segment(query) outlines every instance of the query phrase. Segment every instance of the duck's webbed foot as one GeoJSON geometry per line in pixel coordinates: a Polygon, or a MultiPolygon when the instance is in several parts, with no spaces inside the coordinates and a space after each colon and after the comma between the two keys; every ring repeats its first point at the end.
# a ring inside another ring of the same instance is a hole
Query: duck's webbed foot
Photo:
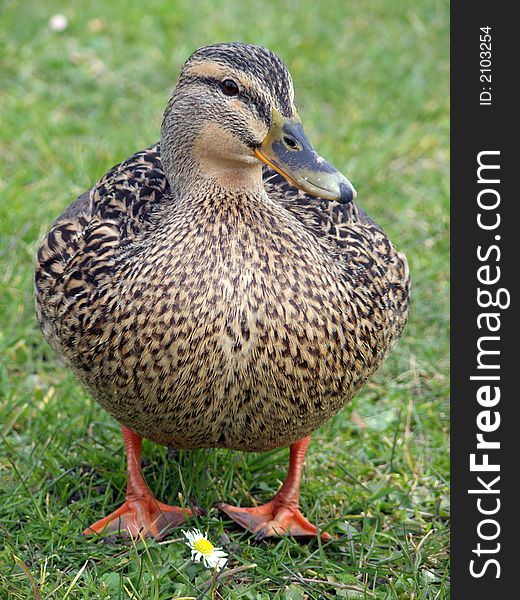
{"type": "Polygon", "coordinates": [[[121,506],[109,515],[99,520],[84,531],[85,535],[94,534],[108,535],[113,534],[135,537],[152,537],[159,540],[171,529],[178,526],[184,521],[184,517],[191,515],[191,510],[164,504],[156,500],[152,494],[143,497],[131,499],[127,498],[121,506]]]}
{"type": "MultiPolygon", "coordinates": [[[[318,533],[317,528],[306,519],[297,506],[290,506],[275,496],[271,501],[259,507],[247,508],[241,508],[222,503],[217,507],[238,524],[255,534],[258,539],[262,539],[266,537],[281,536],[285,535],[315,537],[318,533]]],[[[323,531],[320,536],[324,541],[330,539],[330,535],[323,531]]]]}
{"type": "MultiPolygon", "coordinates": [[[[306,450],[310,440],[309,436],[291,445],[289,473],[280,491],[275,495],[271,501],[259,507],[245,508],[236,507],[223,503],[218,504],[217,507],[234,521],[260,538],[285,535],[313,537],[318,535],[317,528],[308,521],[299,509],[299,491],[303,462],[306,450]]],[[[330,534],[321,531],[321,539],[325,541],[331,539],[330,534]]]]}
{"type": "Polygon", "coordinates": [[[125,502],[112,513],[96,522],[84,531],[84,535],[103,534],[115,534],[135,537],[140,536],[160,539],[171,529],[178,526],[184,521],[184,517],[192,514],[191,510],[165,504],[158,501],[147,486],[140,469],[141,436],[140,436],[123,425],[122,431],[126,449],[127,459],[127,488],[125,502]]]}

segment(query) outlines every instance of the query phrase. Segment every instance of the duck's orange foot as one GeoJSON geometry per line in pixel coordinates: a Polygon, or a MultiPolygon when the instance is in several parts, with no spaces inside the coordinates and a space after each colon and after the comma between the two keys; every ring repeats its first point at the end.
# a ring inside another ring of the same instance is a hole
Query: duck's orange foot
{"type": "Polygon", "coordinates": [[[185,516],[191,516],[191,510],[165,504],[158,501],[151,495],[136,499],[127,500],[115,511],[106,517],[99,520],[84,531],[85,535],[99,534],[104,535],[116,535],[136,537],[152,537],[156,539],[161,539],[169,531],[183,522],[185,516]]]}
{"type": "MultiPolygon", "coordinates": [[[[261,506],[252,508],[241,508],[222,503],[218,504],[217,508],[241,526],[255,534],[258,539],[269,537],[287,535],[313,537],[318,535],[318,529],[306,519],[297,506],[289,506],[276,498],[261,506]]],[[[322,541],[330,540],[331,536],[325,532],[320,532],[322,541]]]]}

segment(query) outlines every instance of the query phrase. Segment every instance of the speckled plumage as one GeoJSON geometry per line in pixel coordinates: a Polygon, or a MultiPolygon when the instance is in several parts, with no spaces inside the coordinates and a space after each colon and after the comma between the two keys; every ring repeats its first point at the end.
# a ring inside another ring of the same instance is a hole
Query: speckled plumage
{"type": "Polygon", "coordinates": [[[408,311],[409,280],[406,262],[382,231],[358,206],[315,198],[295,189],[267,165],[263,168],[264,196],[251,191],[231,192],[215,182],[191,180],[190,188],[181,197],[165,175],[159,144],[154,144],[113,168],[88,192],[79,197],[54,224],[39,248],[36,271],[36,299],[38,315],[45,337],[107,412],[142,436],[156,442],[180,448],[219,447],[253,451],[288,445],[313,431],[340,410],[379,365],[400,337],[408,311]]]}
{"type": "Polygon", "coordinates": [[[406,262],[379,228],[355,204],[345,205],[316,199],[294,189],[268,167],[264,168],[265,187],[272,202],[261,206],[250,198],[202,198],[197,205],[179,206],[168,197],[169,187],[161,168],[158,144],[137,154],[108,172],[88,194],[84,194],[56,221],[39,250],[36,280],[38,315],[47,339],[108,412],[149,439],[176,447],[224,447],[246,450],[260,450],[287,445],[311,432],[339,410],[381,362],[399,336],[405,321],[408,295],[406,262]]]}

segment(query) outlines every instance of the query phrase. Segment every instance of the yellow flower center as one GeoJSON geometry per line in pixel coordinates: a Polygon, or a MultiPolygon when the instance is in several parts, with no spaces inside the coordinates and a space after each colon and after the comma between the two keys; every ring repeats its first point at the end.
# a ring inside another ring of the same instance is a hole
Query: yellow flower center
{"type": "Polygon", "coordinates": [[[201,538],[193,542],[193,547],[204,556],[212,554],[214,550],[214,546],[211,542],[204,538],[201,538]]]}

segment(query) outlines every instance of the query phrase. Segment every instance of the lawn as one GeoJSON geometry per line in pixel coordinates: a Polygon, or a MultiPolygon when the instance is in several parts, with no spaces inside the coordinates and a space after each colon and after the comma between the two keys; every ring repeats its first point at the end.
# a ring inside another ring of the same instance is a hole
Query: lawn
{"type": "Polygon", "coordinates": [[[2,0],[0,26],[0,435],[0,599],[166,599],[188,597],[263,599],[345,598],[416,599],[449,598],[449,583],[448,224],[449,38],[448,1],[427,0],[232,1],[186,0],[136,2],[91,0],[80,2],[2,0]],[[293,75],[300,113],[311,141],[321,154],[346,173],[358,190],[358,201],[408,257],[414,284],[410,320],[396,351],[347,408],[314,434],[306,462],[301,501],[305,514],[333,535],[332,541],[303,543],[287,538],[258,543],[211,507],[219,500],[244,504],[269,499],[285,476],[288,450],[253,455],[221,450],[179,452],[144,442],[145,473],[152,489],[164,503],[191,497],[208,512],[193,522],[231,555],[228,566],[214,586],[209,571],[189,561],[189,550],[175,531],[165,542],[94,541],[81,535],[83,528],[121,503],[125,489],[124,448],[118,425],[93,402],[46,344],[35,321],[32,293],[33,264],[37,245],[56,215],[114,164],[157,140],[162,113],[181,64],[197,46],[230,39],[264,44],[282,57],[293,75]],[[69,20],[65,31],[51,31],[47,21],[58,12],[69,20]]]}

